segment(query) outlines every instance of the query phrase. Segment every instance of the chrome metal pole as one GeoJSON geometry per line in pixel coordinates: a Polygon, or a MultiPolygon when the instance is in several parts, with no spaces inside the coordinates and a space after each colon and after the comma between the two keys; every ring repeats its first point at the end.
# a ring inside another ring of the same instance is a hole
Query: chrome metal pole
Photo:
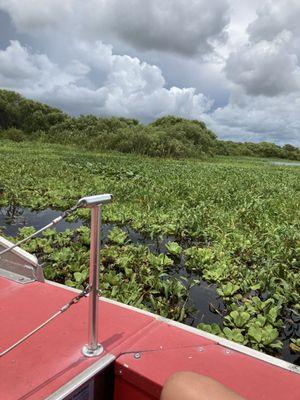
{"type": "Polygon", "coordinates": [[[77,203],[77,207],[84,207],[91,208],[91,232],[90,255],[89,284],[89,290],[90,288],[89,297],[88,332],[88,344],[82,348],[82,353],[87,357],[94,357],[100,355],[103,351],[103,346],[98,343],[98,307],[99,301],[98,297],[99,281],[99,264],[100,242],[101,216],[101,205],[110,203],[113,199],[112,194],[100,194],[102,195],[89,196],[81,198],[77,203]]]}
{"type": "Polygon", "coordinates": [[[103,348],[101,344],[98,343],[98,307],[99,301],[98,297],[99,285],[99,263],[100,241],[101,217],[101,205],[95,205],[91,207],[91,231],[90,254],[89,281],[90,292],[89,295],[89,304],[88,327],[88,344],[83,347],[82,352],[85,356],[90,357],[97,356],[103,352],[103,348]]]}

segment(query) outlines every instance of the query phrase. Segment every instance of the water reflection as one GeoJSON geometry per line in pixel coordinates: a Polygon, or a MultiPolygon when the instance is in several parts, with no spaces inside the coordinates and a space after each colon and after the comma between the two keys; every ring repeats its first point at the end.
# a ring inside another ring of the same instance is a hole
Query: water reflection
{"type": "MultiPolygon", "coordinates": [[[[17,235],[19,229],[25,226],[33,226],[38,230],[50,222],[55,218],[61,215],[61,212],[50,209],[48,209],[41,211],[33,211],[29,208],[25,208],[9,205],[11,206],[0,208],[0,226],[2,229],[4,234],[13,237],[17,235]]],[[[68,229],[75,229],[83,225],[83,221],[69,222],[62,220],[56,227],[57,232],[62,232],[68,229]]]]}

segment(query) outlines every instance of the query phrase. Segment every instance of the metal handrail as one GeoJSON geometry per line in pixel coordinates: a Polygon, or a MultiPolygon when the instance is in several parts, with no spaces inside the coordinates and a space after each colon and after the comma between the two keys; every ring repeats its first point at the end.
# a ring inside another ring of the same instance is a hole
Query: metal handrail
{"type": "MultiPolygon", "coordinates": [[[[99,264],[100,242],[101,218],[101,206],[111,202],[114,197],[110,194],[101,194],[103,195],[90,196],[81,198],[74,207],[64,212],[60,217],[56,218],[51,222],[39,230],[18,242],[0,252],[0,257],[25,242],[47,229],[58,223],[72,212],[80,208],[91,208],[91,232],[90,253],[89,276],[89,299],[88,322],[88,342],[82,349],[82,353],[87,357],[93,357],[97,356],[103,352],[103,346],[98,343],[98,304],[99,282],[99,264]]],[[[50,318],[3,352],[0,355],[1,357],[24,341],[29,337],[42,328],[59,315],[68,309],[70,305],[75,303],[74,298],[72,301],[62,308],[50,318]]],[[[82,294],[76,297],[81,297],[87,294],[86,288],[82,293],[82,294]]]]}
{"type": "Polygon", "coordinates": [[[77,204],[80,207],[86,207],[91,208],[91,231],[90,254],[89,281],[90,292],[89,295],[89,301],[88,344],[82,348],[82,353],[87,357],[93,357],[97,356],[103,352],[103,346],[98,341],[98,303],[99,281],[99,264],[100,242],[101,220],[101,206],[112,201],[113,196],[110,194],[104,194],[95,196],[85,197],[79,200],[77,204]]]}

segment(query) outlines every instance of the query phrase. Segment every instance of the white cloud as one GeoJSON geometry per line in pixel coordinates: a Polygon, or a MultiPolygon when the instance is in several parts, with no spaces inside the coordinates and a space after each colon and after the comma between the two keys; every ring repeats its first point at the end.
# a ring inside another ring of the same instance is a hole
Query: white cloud
{"type": "Polygon", "coordinates": [[[144,120],[150,120],[169,113],[181,115],[188,118],[201,118],[201,114],[210,109],[211,103],[203,94],[197,94],[195,88],[181,88],[173,87],[169,89],[164,87],[165,81],[159,68],[126,55],[122,56],[113,54],[111,46],[106,46],[100,42],[90,45],[83,43],[74,44],[74,54],[78,57],[63,67],[56,65],[45,55],[36,53],[23,46],[17,41],[13,41],[5,50],[0,51],[0,86],[19,91],[29,97],[62,107],[66,111],[81,113],[110,114],[140,118],[144,120]],[[97,87],[90,81],[89,76],[91,69],[97,70],[104,77],[102,86],[97,87]]]}
{"type": "Polygon", "coordinates": [[[242,86],[248,94],[257,95],[274,96],[285,93],[288,93],[300,90],[300,70],[297,55],[290,51],[290,46],[292,35],[289,31],[283,31],[275,37],[273,41],[268,41],[262,40],[253,44],[244,45],[235,52],[230,54],[226,64],[225,71],[227,77],[233,82],[242,86]]]}
{"type": "Polygon", "coordinates": [[[298,111],[300,108],[300,95],[295,93],[276,97],[252,96],[248,96],[240,91],[236,91],[232,96],[228,105],[222,108],[219,108],[206,118],[206,122],[224,139],[243,141],[270,141],[279,144],[289,143],[300,146],[300,115],[298,111]]]}
{"type": "Polygon", "coordinates": [[[245,30],[244,35],[248,35],[247,40],[238,46],[230,53],[224,70],[228,79],[243,88],[247,94],[258,96],[262,95],[269,96],[275,96],[300,91],[300,67],[299,63],[300,49],[300,26],[299,22],[300,14],[300,4],[298,0],[267,0],[258,7],[256,14],[256,18],[249,23],[245,30]]]}
{"type": "Polygon", "coordinates": [[[247,30],[250,35],[251,41],[256,42],[263,40],[272,41],[277,35],[286,30],[292,32],[294,36],[300,36],[300,26],[299,22],[300,18],[300,4],[298,0],[267,0],[257,9],[257,17],[249,26],[247,30]]]}
{"type": "Polygon", "coordinates": [[[51,62],[47,56],[43,54],[33,53],[28,48],[24,47],[17,41],[11,41],[10,45],[4,50],[0,50],[0,85],[5,88],[13,89],[23,91],[27,91],[38,96],[40,93],[53,90],[56,86],[65,86],[75,82],[81,76],[82,72],[86,73],[88,67],[84,68],[83,64],[77,63],[71,63],[70,67],[72,74],[66,71],[62,71],[57,65],[51,62]]]}
{"type": "Polygon", "coordinates": [[[224,138],[243,141],[248,140],[258,141],[265,140],[283,144],[288,142],[300,146],[300,67],[299,63],[300,49],[300,4],[298,0],[267,0],[258,7],[255,18],[251,17],[243,32],[241,41],[236,41],[236,46],[229,54],[223,71],[232,85],[230,101],[226,106],[219,108],[207,117],[207,122],[224,138]]]}

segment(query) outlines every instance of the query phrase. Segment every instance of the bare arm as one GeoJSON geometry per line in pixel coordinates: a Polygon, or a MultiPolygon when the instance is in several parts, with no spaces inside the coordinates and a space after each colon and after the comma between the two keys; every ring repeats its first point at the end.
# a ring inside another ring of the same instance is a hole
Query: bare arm
{"type": "Polygon", "coordinates": [[[178,372],[173,375],[166,381],[161,394],[161,400],[246,400],[234,392],[213,379],[190,372],[178,372]]]}

